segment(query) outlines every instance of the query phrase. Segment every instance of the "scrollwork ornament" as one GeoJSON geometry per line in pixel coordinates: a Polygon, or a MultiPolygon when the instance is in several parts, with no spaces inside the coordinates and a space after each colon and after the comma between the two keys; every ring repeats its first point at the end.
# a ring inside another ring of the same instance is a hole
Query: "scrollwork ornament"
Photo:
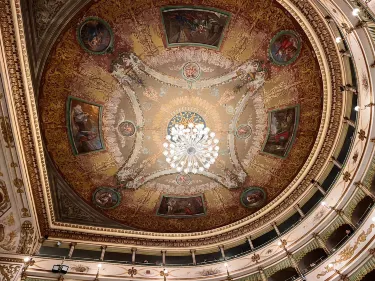
{"type": "Polygon", "coordinates": [[[34,235],[34,228],[31,222],[29,221],[24,221],[21,228],[21,235],[18,248],[17,249],[17,253],[24,254],[30,254],[31,249],[32,247],[34,235]]]}
{"type": "Polygon", "coordinates": [[[21,268],[21,265],[4,264],[0,264],[0,276],[3,278],[0,280],[5,281],[13,281],[16,276],[21,268]]]}

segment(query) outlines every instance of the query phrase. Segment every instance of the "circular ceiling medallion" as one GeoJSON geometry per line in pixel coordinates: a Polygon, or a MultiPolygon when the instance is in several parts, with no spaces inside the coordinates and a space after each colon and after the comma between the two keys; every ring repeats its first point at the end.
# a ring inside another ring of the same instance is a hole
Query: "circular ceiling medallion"
{"type": "Polygon", "coordinates": [[[240,199],[243,206],[247,208],[257,208],[262,206],[266,201],[267,196],[265,191],[261,188],[257,187],[250,187],[243,192],[240,199]]]}
{"type": "Polygon", "coordinates": [[[171,135],[172,128],[176,125],[182,125],[186,127],[191,123],[195,125],[199,124],[203,124],[205,128],[206,127],[206,123],[202,116],[195,112],[191,111],[184,111],[175,115],[169,122],[167,128],[167,135],[171,135]]]}
{"type": "Polygon", "coordinates": [[[247,124],[242,124],[237,128],[236,133],[237,138],[242,139],[247,139],[250,135],[251,137],[252,131],[251,127],[247,124]]]}
{"type": "Polygon", "coordinates": [[[78,40],[84,50],[90,53],[95,54],[104,54],[111,51],[113,44],[113,33],[108,23],[103,20],[99,18],[93,17],[89,17],[84,20],[80,25],[77,31],[78,40]]]}
{"type": "Polygon", "coordinates": [[[299,35],[295,32],[291,30],[283,30],[274,36],[270,43],[269,50],[269,55],[273,62],[277,65],[285,66],[290,64],[294,62],[298,57],[300,53],[302,44],[299,35]]]}
{"type": "Polygon", "coordinates": [[[198,63],[193,62],[189,62],[185,64],[184,65],[182,69],[182,75],[185,80],[189,82],[192,82],[197,81],[200,77],[201,73],[201,69],[198,63]]]}
{"type": "Polygon", "coordinates": [[[130,137],[134,135],[136,130],[136,128],[133,122],[127,120],[122,122],[118,125],[118,130],[121,135],[125,137],[130,137]]]}
{"type": "Polygon", "coordinates": [[[176,176],[176,182],[178,185],[182,185],[182,186],[191,184],[191,176],[189,174],[185,174],[181,173],[176,176]]]}
{"type": "Polygon", "coordinates": [[[111,188],[105,187],[100,187],[94,192],[93,197],[93,203],[100,208],[105,209],[112,209],[116,207],[120,204],[121,200],[121,194],[117,191],[111,188]]]}

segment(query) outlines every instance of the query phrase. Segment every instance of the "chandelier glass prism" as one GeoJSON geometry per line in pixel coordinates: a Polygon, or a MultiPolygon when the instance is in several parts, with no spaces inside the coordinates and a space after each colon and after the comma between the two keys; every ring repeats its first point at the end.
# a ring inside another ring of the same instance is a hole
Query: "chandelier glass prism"
{"type": "Polygon", "coordinates": [[[165,149],[163,153],[172,169],[176,169],[177,172],[192,173],[196,174],[197,173],[209,169],[210,167],[215,161],[218,156],[219,146],[218,147],[219,140],[215,137],[215,133],[210,131],[210,129],[202,124],[197,124],[189,123],[188,126],[177,124],[171,128],[170,135],[165,136],[167,141],[163,145],[165,149]]]}

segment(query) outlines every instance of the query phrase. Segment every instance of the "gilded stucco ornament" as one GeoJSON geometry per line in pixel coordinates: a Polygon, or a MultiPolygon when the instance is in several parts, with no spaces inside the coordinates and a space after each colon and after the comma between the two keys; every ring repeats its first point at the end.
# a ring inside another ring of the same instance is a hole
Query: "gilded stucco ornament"
{"type": "Polygon", "coordinates": [[[17,253],[24,254],[30,254],[33,246],[35,232],[34,234],[34,227],[30,221],[25,221],[22,223],[21,230],[21,234],[17,250],[17,253]]]}
{"type": "Polygon", "coordinates": [[[4,181],[2,180],[0,180],[0,217],[1,217],[10,209],[11,205],[11,204],[8,192],[7,187],[4,181]]]}
{"type": "Polygon", "coordinates": [[[21,265],[5,264],[0,264],[0,275],[4,281],[13,281],[19,272],[21,268],[21,265]]]}

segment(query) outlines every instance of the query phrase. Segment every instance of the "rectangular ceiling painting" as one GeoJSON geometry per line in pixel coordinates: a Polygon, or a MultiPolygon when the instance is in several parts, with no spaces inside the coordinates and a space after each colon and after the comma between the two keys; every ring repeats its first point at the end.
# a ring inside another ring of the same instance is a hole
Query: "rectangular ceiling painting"
{"type": "Polygon", "coordinates": [[[104,149],[104,143],[101,134],[101,124],[102,106],[73,97],[69,96],[67,103],[67,117],[69,137],[74,154],[78,154],[87,153],[104,149]]]}
{"type": "Polygon", "coordinates": [[[278,157],[285,158],[288,154],[291,148],[295,138],[296,130],[298,126],[299,114],[299,106],[288,107],[288,108],[273,110],[269,112],[268,117],[268,133],[267,137],[266,142],[263,147],[263,152],[278,157]]]}
{"type": "Polygon", "coordinates": [[[169,196],[163,195],[161,199],[159,207],[157,213],[158,216],[163,216],[171,218],[186,218],[205,215],[205,209],[203,195],[199,195],[186,197],[181,196],[175,197],[177,196],[169,196]]]}
{"type": "Polygon", "coordinates": [[[228,24],[230,18],[230,14],[225,12],[214,9],[210,9],[191,7],[166,7],[161,9],[162,16],[166,38],[168,47],[181,46],[187,45],[190,46],[201,46],[210,48],[219,49],[223,38],[225,29],[228,24]]]}

